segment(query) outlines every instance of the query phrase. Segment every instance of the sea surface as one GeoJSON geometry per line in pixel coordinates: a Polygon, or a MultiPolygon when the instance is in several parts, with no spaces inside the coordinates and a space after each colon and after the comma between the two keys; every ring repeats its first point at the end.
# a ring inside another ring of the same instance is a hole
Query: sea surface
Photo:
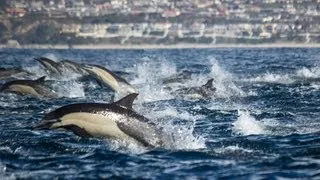
{"type": "MultiPolygon", "coordinates": [[[[52,87],[59,97],[54,99],[39,99],[7,93],[0,93],[0,179],[88,179],[92,178],[121,179],[217,179],[221,178],[230,179],[320,179],[320,48],[227,48],[225,49],[175,49],[153,50],[74,50],[0,49],[0,68],[19,67],[33,74],[29,79],[35,79],[45,75],[53,83],[52,87]],[[47,74],[43,67],[34,58],[44,56],[56,60],[68,59],[78,63],[87,63],[101,65],[113,71],[122,72],[123,77],[136,87],[140,93],[133,107],[137,112],[153,121],[170,136],[165,146],[153,149],[103,139],[79,137],[70,132],[50,130],[40,131],[31,129],[49,112],[66,104],[85,102],[111,102],[114,94],[110,89],[101,87],[94,82],[84,83],[77,81],[72,73],[58,79],[47,74]],[[214,85],[217,89],[215,97],[195,99],[181,96],[177,97],[173,92],[175,88],[201,86],[210,78],[214,78],[214,85]],[[162,83],[163,79],[176,74],[184,70],[192,71],[191,78],[185,80],[181,85],[168,88],[162,83]]],[[[0,85],[8,80],[2,79],[0,85]]]]}

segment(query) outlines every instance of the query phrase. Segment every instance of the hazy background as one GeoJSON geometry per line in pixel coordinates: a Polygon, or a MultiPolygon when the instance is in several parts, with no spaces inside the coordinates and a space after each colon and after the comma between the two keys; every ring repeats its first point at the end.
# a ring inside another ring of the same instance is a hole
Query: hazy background
{"type": "Polygon", "coordinates": [[[224,44],[301,43],[314,44],[320,42],[320,0],[189,0],[61,0],[0,0],[0,44],[4,44],[12,47],[21,45],[36,44],[66,45],[70,46],[90,44],[115,45],[132,45],[161,44],[165,45],[188,44],[200,44],[205,45],[224,44]]]}

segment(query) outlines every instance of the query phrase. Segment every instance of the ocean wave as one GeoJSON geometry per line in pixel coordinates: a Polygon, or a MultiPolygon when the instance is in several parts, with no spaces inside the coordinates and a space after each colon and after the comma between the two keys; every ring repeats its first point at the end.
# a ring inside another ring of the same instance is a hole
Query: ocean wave
{"type": "Polygon", "coordinates": [[[262,75],[260,75],[254,78],[250,78],[249,81],[254,82],[263,82],[272,83],[289,84],[294,82],[294,80],[287,74],[283,75],[279,74],[275,74],[268,72],[262,75]]]}
{"type": "Polygon", "coordinates": [[[53,90],[60,96],[58,97],[67,97],[72,98],[81,97],[85,97],[84,86],[82,83],[75,81],[59,81],[61,82],[56,82],[51,86],[53,86],[53,90]]]}
{"type": "Polygon", "coordinates": [[[275,83],[284,84],[290,84],[300,82],[306,82],[310,81],[317,80],[320,78],[320,67],[316,66],[316,67],[309,68],[303,67],[291,73],[286,73],[282,74],[280,73],[276,73],[268,72],[261,75],[259,75],[256,77],[249,78],[244,80],[244,81],[255,82],[275,83]]]}
{"type": "Polygon", "coordinates": [[[238,116],[237,120],[233,123],[233,128],[235,132],[245,135],[251,135],[260,134],[264,134],[265,132],[265,128],[263,124],[255,119],[253,116],[252,117],[248,111],[238,110],[238,116]]]}

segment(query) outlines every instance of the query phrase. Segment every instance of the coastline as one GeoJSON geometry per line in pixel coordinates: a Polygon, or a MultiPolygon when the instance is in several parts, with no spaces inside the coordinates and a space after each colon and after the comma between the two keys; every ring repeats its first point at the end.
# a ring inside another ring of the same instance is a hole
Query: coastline
{"type": "Polygon", "coordinates": [[[168,45],[158,44],[160,45],[152,44],[130,45],[126,45],[114,44],[116,45],[106,44],[107,45],[101,44],[73,45],[71,48],[67,45],[61,45],[41,44],[34,44],[24,45],[12,46],[4,44],[0,44],[0,49],[5,49],[10,48],[15,49],[193,49],[191,48],[200,49],[205,49],[228,48],[320,48],[320,44],[304,43],[275,43],[273,44],[176,44],[168,45]]]}

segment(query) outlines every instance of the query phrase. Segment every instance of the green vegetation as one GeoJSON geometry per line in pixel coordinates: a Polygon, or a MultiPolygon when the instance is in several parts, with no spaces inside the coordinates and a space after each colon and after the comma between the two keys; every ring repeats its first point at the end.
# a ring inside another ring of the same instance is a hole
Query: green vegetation
{"type": "Polygon", "coordinates": [[[0,41],[1,43],[5,43],[6,39],[7,38],[5,38],[8,32],[8,30],[6,26],[2,23],[0,23],[0,41]]]}
{"type": "Polygon", "coordinates": [[[59,40],[62,40],[59,37],[59,29],[52,26],[44,24],[43,25],[39,25],[36,29],[27,34],[28,35],[16,36],[15,39],[19,42],[23,44],[49,44],[55,44],[59,42],[59,40]]]}

